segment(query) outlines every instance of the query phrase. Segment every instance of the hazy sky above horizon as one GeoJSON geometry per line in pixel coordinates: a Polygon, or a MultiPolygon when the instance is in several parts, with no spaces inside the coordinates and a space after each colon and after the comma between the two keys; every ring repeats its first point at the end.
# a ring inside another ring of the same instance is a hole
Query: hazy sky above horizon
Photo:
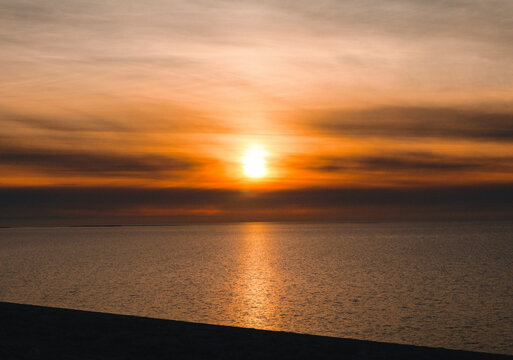
{"type": "Polygon", "coordinates": [[[415,0],[367,1],[270,1],[116,1],[0,0],[0,193],[4,199],[0,208],[5,223],[49,221],[75,222],[130,217],[132,222],[181,219],[356,219],[453,217],[512,217],[513,184],[513,2],[506,0],[427,1],[415,0]],[[242,171],[241,158],[250,146],[266,149],[268,176],[249,180],[242,171]],[[105,196],[106,189],[119,192],[116,197],[105,196]]]}

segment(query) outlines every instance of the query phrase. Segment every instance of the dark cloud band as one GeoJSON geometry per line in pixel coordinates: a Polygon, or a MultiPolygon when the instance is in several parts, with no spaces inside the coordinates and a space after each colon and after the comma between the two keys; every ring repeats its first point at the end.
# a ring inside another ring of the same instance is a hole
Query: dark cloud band
{"type": "Polygon", "coordinates": [[[472,140],[509,142],[513,141],[513,113],[500,113],[484,112],[446,108],[408,107],[385,107],[358,111],[334,111],[311,114],[307,121],[315,128],[320,131],[348,136],[369,137],[425,138],[445,138],[461,140],[472,140]]]}
{"type": "Polygon", "coordinates": [[[197,162],[183,158],[175,158],[152,154],[146,155],[138,155],[107,153],[81,152],[66,150],[35,149],[5,146],[0,148],[0,164],[27,168],[44,172],[55,174],[105,176],[144,173],[151,175],[160,172],[167,172],[187,170],[197,165],[197,162]]]}
{"type": "MultiPolygon", "coordinates": [[[[504,218],[513,219],[513,184],[485,184],[481,185],[413,188],[309,188],[289,190],[247,192],[221,189],[167,188],[44,187],[0,188],[0,216],[3,225],[18,224],[43,218],[51,224],[70,223],[77,219],[94,223],[111,219],[124,223],[134,223],[143,222],[143,217],[137,215],[137,209],[177,210],[178,215],[181,209],[217,209],[220,213],[208,217],[215,220],[229,221],[238,220],[349,220],[357,218],[361,220],[389,219],[398,220],[411,219],[422,213],[421,219],[439,218],[456,219],[471,217],[504,218]],[[134,213],[135,217],[123,216],[127,211],[134,213]],[[301,210],[302,215],[298,216],[296,210],[301,210]]],[[[173,223],[177,218],[172,216],[162,217],[154,216],[159,223],[173,223]]],[[[190,221],[198,221],[199,217],[194,218],[190,221]]],[[[146,219],[153,216],[145,214],[146,219]]]]}
{"type": "Polygon", "coordinates": [[[481,156],[454,156],[439,154],[428,152],[405,152],[395,151],[362,156],[339,156],[341,157],[330,156],[314,158],[309,161],[312,165],[306,167],[315,171],[328,172],[363,171],[396,172],[407,173],[416,172],[429,173],[478,171],[487,172],[509,172],[513,171],[513,157],[481,156]]]}

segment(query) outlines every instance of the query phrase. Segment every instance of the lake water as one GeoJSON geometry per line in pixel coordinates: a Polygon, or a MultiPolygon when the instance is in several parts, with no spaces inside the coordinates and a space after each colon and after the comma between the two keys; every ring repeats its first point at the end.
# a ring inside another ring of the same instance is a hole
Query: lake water
{"type": "Polygon", "coordinates": [[[286,224],[260,223],[155,227],[69,228],[34,228],[0,229],[0,300],[6,301],[237,326],[470,350],[513,354],[513,223],[470,223],[286,224]]]}

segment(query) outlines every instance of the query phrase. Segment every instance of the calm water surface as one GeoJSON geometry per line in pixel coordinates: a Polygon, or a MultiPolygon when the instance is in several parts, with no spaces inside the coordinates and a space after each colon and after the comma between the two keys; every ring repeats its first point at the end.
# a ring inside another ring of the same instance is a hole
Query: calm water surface
{"type": "Polygon", "coordinates": [[[286,224],[252,223],[196,226],[89,228],[36,228],[0,229],[0,300],[7,301],[200,322],[432,346],[513,354],[513,224],[504,223],[344,224],[286,224]]]}

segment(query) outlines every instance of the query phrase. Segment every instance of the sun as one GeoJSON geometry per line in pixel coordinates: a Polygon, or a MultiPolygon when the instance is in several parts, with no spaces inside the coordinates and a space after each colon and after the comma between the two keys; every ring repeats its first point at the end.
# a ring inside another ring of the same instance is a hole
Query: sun
{"type": "Polygon", "coordinates": [[[250,178],[260,178],[264,177],[267,173],[266,163],[265,158],[267,156],[267,152],[260,146],[254,145],[247,148],[244,153],[244,156],[242,157],[243,171],[246,176],[250,178]]]}

